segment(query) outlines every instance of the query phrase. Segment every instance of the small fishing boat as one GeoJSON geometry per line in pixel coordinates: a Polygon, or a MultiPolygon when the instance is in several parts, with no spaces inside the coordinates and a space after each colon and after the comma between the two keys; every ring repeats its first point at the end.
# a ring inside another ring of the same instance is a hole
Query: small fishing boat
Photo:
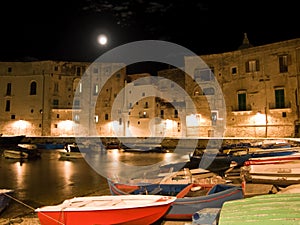
{"type": "Polygon", "coordinates": [[[12,194],[15,191],[11,189],[0,189],[0,213],[2,213],[8,206],[11,200],[11,199],[8,195],[12,194]]]}
{"type": "Polygon", "coordinates": [[[105,196],[99,196],[77,197],[66,200],[58,205],[41,207],[36,209],[37,214],[41,225],[55,225],[59,224],[70,225],[88,225],[101,224],[105,225],[110,224],[132,225],[151,224],[162,218],[176,199],[177,198],[172,196],[150,195],[127,195],[109,196],[103,195],[105,196]]]}
{"type": "Polygon", "coordinates": [[[17,145],[16,147],[7,149],[4,149],[2,154],[4,158],[9,159],[36,159],[41,157],[41,153],[39,149],[35,148],[30,145],[17,145]]]}
{"type": "MultiPolygon", "coordinates": [[[[227,170],[231,168],[234,161],[235,167],[239,167],[243,166],[245,162],[251,158],[271,157],[286,156],[295,154],[300,152],[300,147],[292,147],[264,148],[249,148],[245,147],[243,148],[239,148],[239,150],[227,150],[223,152],[211,153],[209,149],[206,153],[198,154],[194,154],[190,156],[190,161],[185,164],[184,167],[192,169],[197,168],[201,168],[209,170],[217,173],[221,175],[227,170]]],[[[216,152],[215,150],[211,152],[216,152]]]]}
{"type": "Polygon", "coordinates": [[[232,200],[244,198],[244,194],[241,186],[226,184],[217,184],[213,185],[197,184],[192,183],[190,184],[144,184],[136,185],[116,184],[108,180],[109,187],[112,195],[134,195],[146,195],[150,193],[152,196],[153,194],[160,195],[171,195],[177,197],[166,214],[164,215],[164,219],[169,220],[191,220],[194,213],[205,208],[221,208],[224,202],[232,200]]]}
{"type": "Polygon", "coordinates": [[[63,160],[74,159],[80,159],[85,157],[86,153],[87,152],[82,152],[76,143],[70,143],[72,144],[66,143],[64,149],[65,150],[59,151],[60,157],[59,159],[63,160]]]}
{"type": "Polygon", "coordinates": [[[0,148],[14,147],[18,145],[26,136],[24,135],[18,135],[14,136],[4,135],[0,134],[0,148]]]}
{"type": "Polygon", "coordinates": [[[283,162],[274,162],[274,160],[267,163],[263,160],[260,164],[256,161],[255,163],[248,162],[245,166],[241,167],[241,175],[245,180],[246,182],[257,183],[272,184],[280,186],[285,186],[295,184],[300,184],[300,160],[295,160],[283,162]]]}

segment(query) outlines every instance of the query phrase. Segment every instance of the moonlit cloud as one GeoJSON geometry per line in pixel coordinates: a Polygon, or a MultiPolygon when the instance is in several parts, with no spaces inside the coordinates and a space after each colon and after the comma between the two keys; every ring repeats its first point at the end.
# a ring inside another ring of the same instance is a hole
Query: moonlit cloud
{"type": "MultiPolygon", "coordinates": [[[[198,17],[201,17],[201,12],[208,10],[204,3],[202,3],[196,0],[191,0],[187,2],[184,0],[177,0],[173,1],[163,0],[150,1],[136,0],[127,1],[119,0],[110,1],[104,0],[85,0],[85,4],[82,10],[93,12],[108,13],[114,16],[118,25],[125,26],[134,26],[139,20],[143,20],[144,24],[148,29],[152,30],[158,25],[161,20],[168,16],[168,14],[175,10],[176,11],[181,11],[185,13],[190,10],[194,12],[196,10],[199,12],[198,17]]],[[[184,19],[183,15],[180,19],[184,19]]],[[[177,16],[180,17],[180,14],[177,16]]]]}

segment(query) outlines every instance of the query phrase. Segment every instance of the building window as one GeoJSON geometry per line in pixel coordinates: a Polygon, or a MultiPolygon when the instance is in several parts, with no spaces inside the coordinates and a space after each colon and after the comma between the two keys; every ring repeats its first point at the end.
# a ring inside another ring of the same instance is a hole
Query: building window
{"type": "Polygon", "coordinates": [[[246,111],[246,93],[238,93],[238,110],[241,111],[246,111]]]}
{"type": "Polygon", "coordinates": [[[80,117],[77,113],[74,117],[74,121],[79,122],[80,118],[80,117]]]}
{"type": "Polygon", "coordinates": [[[95,123],[98,123],[99,121],[99,116],[97,115],[95,115],[94,118],[95,123]]]}
{"type": "Polygon", "coordinates": [[[202,81],[200,82],[213,81],[214,79],[214,75],[213,70],[214,70],[213,68],[207,69],[208,68],[202,69],[197,68],[199,69],[195,69],[194,74],[194,79],[197,80],[202,81]]]}
{"type": "Polygon", "coordinates": [[[145,102],[144,108],[149,108],[149,106],[148,102],[145,102]]]}
{"type": "Polygon", "coordinates": [[[58,66],[55,66],[54,69],[54,71],[58,71],[58,66]]]}
{"type": "Polygon", "coordinates": [[[204,95],[214,95],[215,93],[214,88],[210,87],[211,88],[204,88],[203,91],[204,95]]]}
{"type": "Polygon", "coordinates": [[[236,75],[237,73],[237,67],[232,67],[231,69],[231,73],[232,75],[236,75]]]}
{"type": "Polygon", "coordinates": [[[246,71],[247,73],[252,72],[256,72],[260,70],[259,60],[251,60],[247,61],[245,65],[246,69],[246,71]]]}
{"type": "Polygon", "coordinates": [[[119,118],[119,125],[122,125],[122,118],[119,118]]]}
{"type": "Polygon", "coordinates": [[[282,55],[278,57],[279,61],[279,69],[280,73],[283,73],[288,72],[288,55],[282,55]]]}
{"type": "Polygon", "coordinates": [[[174,112],[174,117],[177,118],[178,118],[178,110],[175,109],[174,112]]]}
{"type": "Polygon", "coordinates": [[[79,76],[81,75],[81,69],[82,68],[78,67],[76,69],[76,75],[79,76]]]}
{"type": "Polygon", "coordinates": [[[108,114],[105,114],[105,120],[106,120],[110,119],[108,118],[108,114]]]}
{"type": "Polygon", "coordinates": [[[54,85],[54,92],[56,92],[57,93],[59,89],[59,85],[58,82],[55,82],[54,85]]]}
{"type": "Polygon", "coordinates": [[[56,118],[60,118],[60,114],[58,114],[57,113],[56,118]]]}
{"type": "Polygon", "coordinates": [[[164,118],[164,110],[161,110],[160,113],[160,117],[163,118],[164,118]]]}
{"type": "Polygon", "coordinates": [[[10,105],[10,100],[6,100],[6,102],[5,111],[8,112],[10,111],[10,107],[11,103],[10,105]]]}
{"type": "Polygon", "coordinates": [[[58,99],[54,99],[53,102],[53,107],[58,107],[59,104],[59,100],[58,99]]]}
{"type": "Polygon", "coordinates": [[[15,114],[11,115],[11,119],[15,119],[17,117],[14,115],[15,114]]]}
{"type": "Polygon", "coordinates": [[[11,87],[12,87],[11,83],[7,83],[6,95],[9,96],[11,95],[11,87]]]}
{"type": "Polygon", "coordinates": [[[285,108],[285,98],[284,100],[285,96],[284,89],[276,89],[275,92],[275,108],[285,108]]]}
{"type": "Polygon", "coordinates": [[[7,71],[9,72],[7,73],[11,73],[12,71],[12,67],[8,67],[7,71]]]}
{"type": "Polygon", "coordinates": [[[215,126],[217,122],[218,115],[217,112],[212,112],[211,115],[212,125],[215,126]]]}
{"type": "Polygon", "coordinates": [[[283,118],[287,117],[287,113],[286,112],[282,112],[282,116],[283,118]]]}
{"type": "Polygon", "coordinates": [[[98,73],[98,68],[93,68],[93,73],[98,73]]]}
{"type": "Polygon", "coordinates": [[[31,81],[30,88],[30,95],[36,95],[37,91],[37,84],[34,80],[32,83],[31,81]]]}
{"type": "Polygon", "coordinates": [[[74,107],[76,108],[80,108],[80,100],[76,99],[74,101],[74,107]]]}
{"type": "Polygon", "coordinates": [[[94,89],[93,93],[94,95],[98,95],[99,91],[99,86],[100,85],[96,84],[94,85],[94,89]]]}

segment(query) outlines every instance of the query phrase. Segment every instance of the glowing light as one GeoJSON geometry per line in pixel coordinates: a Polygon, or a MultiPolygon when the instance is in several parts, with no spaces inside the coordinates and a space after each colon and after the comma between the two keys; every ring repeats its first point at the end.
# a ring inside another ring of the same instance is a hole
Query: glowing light
{"type": "Polygon", "coordinates": [[[199,114],[190,114],[192,115],[188,115],[186,118],[187,127],[188,126],[190,127],[195,126],[199,126],[201,121],[201,115],[199,114]]]}
{"type": "Polygon", "coordinates": [[[98,43],[101,45],[106,45],[108,41],[107,36],[102,34],[98,36],[98,43]]]}
{"type": "Polygon", "coordinates": [[[58,128],[66,131],[71,131],[74,125],[74,122],[70,120],[64,120],[66,121],[62,121],[58,124],[58,128]]]}
{"type": "Polygon", "coordinates": [[[266,118],[265,114],[263,114],[259,112],[255,115],[254,120],[255,120],[255,124],[264,124],[266,122],[266,118]]]}

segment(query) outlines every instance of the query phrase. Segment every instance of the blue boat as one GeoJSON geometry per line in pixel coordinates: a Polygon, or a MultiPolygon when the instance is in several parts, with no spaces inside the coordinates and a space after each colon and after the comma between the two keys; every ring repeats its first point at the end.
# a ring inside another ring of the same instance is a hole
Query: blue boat
{"type": "Polygon", "coordinates": [[[186,184],[139,184],[135,185],[127,184],[119,184],[112,181],[108,180],[109,187],[112,195],[144,194],[148,194],[171,195],[177,197],[164,217],[165,220],[191,220],[193,214],[202,209],[207,208],[221,208],[224,202],[244,198],[242,187],[238,185],[222,184],[216,184],[211,188],[207,189],[196,183],[186,184]]]}

